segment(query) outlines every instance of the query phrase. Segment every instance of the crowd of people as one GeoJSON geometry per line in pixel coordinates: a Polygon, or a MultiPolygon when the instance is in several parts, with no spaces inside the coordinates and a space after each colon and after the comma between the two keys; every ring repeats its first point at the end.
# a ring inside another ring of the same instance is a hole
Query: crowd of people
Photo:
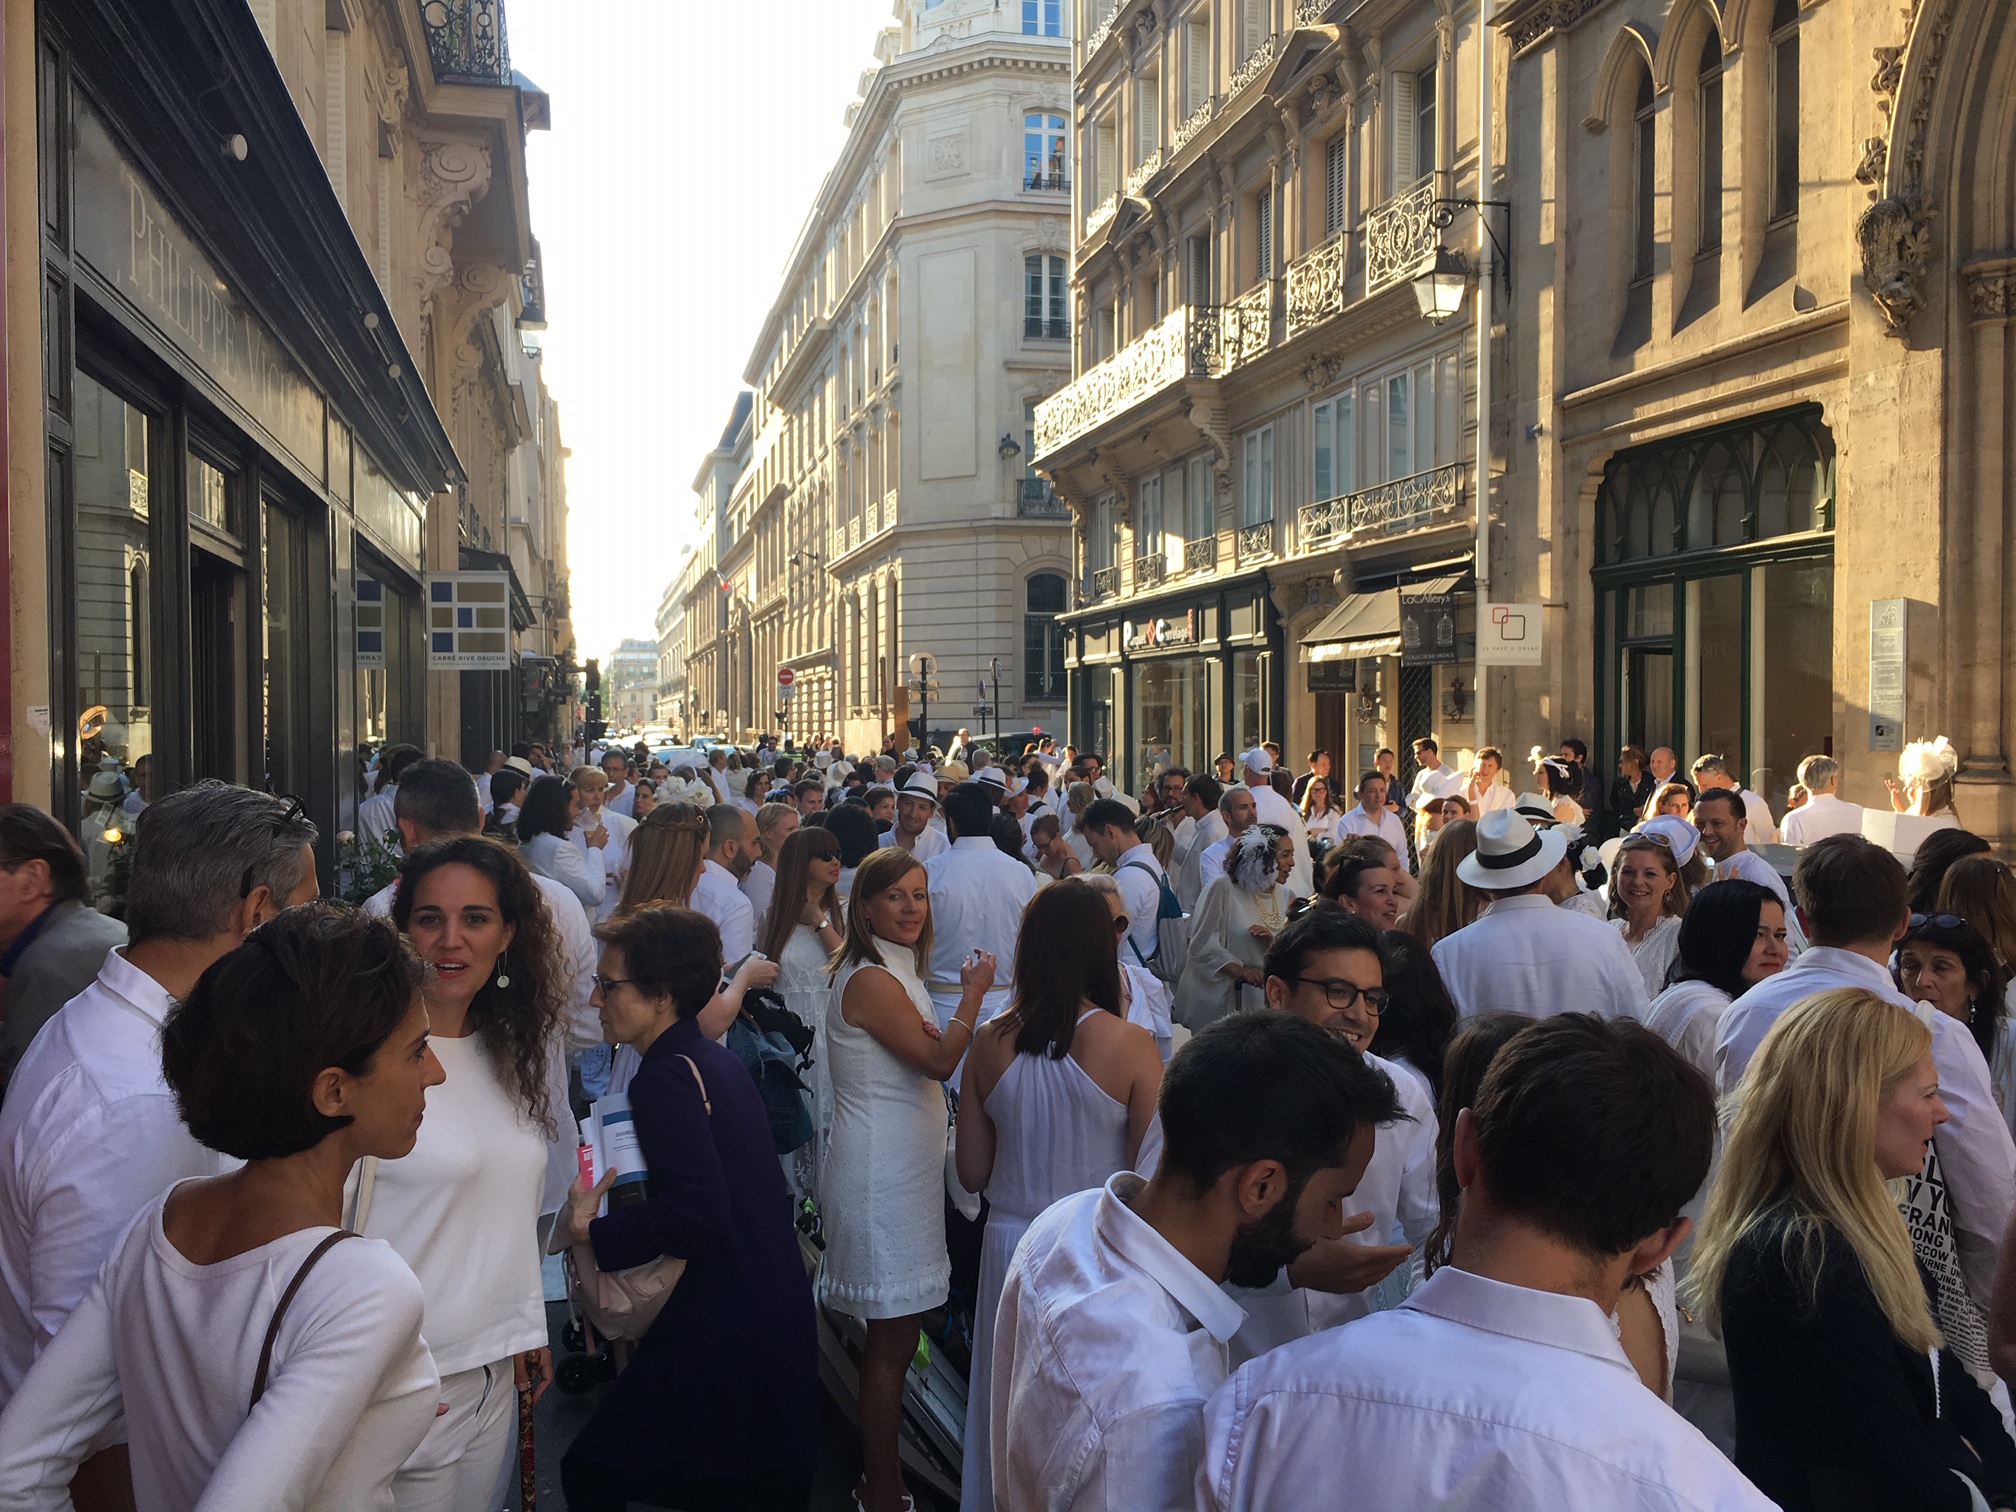
{"type": "Polygon", "coordinates": [[[496,753],[481,774],[403,746],[376,753],[356,833],[397,872],[338,877],[354,908],[320,900],[316,828],[293,801],[211,782],[137,801],[110,913],[80,841],[33,807],[0,805],[0,1506],[495,1509],[517,1477],[526,1413],[553,1379],[541,1262],[566,1251],[583,1285],[651,1275],[655,1308],[560,1465],[571,1508],[804,1509],[819,1452],[820,1310],[858,1326],[859,1508],[905,1509],[904,1411],[925,1334],[966,1363],[962,1508],[1294,1510],[1339,1499],[1367,1507],[2016,1508],[2016,1048],[2016,876],[1953,813],[1950,747],[1908,750],[1886,810],[1920,820],[1908,859],[1872,840],[1829,755],[1804,760],[1784,807],[1748,787],[1722,756],[1626,749],[1607,786],[1577,740],[1533,756],[1525,791],[1489,746],[1450,766],[1432,737],[1354,774],[1262,744],[1196,773],[1161,765],[1130,795],[1089,751],[990,749],[961,735],[948,753],[716,748],[670,770],[644,747],[496,753]],[[578,1120],[594,1104],[627,1112],[644,1178],[624,1191],[582,1174],[578,1120]]]}

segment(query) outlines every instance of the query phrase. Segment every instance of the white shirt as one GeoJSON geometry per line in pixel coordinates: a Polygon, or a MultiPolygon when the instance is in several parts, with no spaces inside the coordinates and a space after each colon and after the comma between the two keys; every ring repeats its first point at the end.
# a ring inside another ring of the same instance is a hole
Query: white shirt
{"type": "Polygon", "coordinates": [[[1406,806],[1414,812],[1452,795],[1460,795],[1464,780],[1461,774],[1439,760],[1437,766],[1419,769],[1407,795],[1406,806]]]}
{"type": "Polygon", "coordinates": [[[1760,795],[1746,788],[1738,788],[1746,809],[1746,829],[1748,838],[1755,843],[1775,844],[1780,842],[1779,831],[1768,802],[1760,795]]]}
{"type": "Polygon", "coordinates": [[[568,837],[550,834],[540,834],[523,841],[519,848],[520,857],[531,871],[562,883],[576,899],[577,906],[591,916],[605,898],[606,883],[599,874],[591,872],[580,851],[568,837]]]}
{"type": "Polygon", "coordinates": [[[752,928],[755,934],[761,934],[770,908],[776,885],[776,871],[768,861],[757,860],[739,884],[739,889],[750,903],[752,911],[752,928]]]}
{"type": "Polygon", "coordinates": [[[392,1476],[430,1430],[439,1397],[438,1375],[421,1332],[423,1291],[409,1268],[386,1244],[358,1239],[341,1240],[316,1263],[289,1304],[277,1335],[264,1396],[246,1415],[265,1334],[279,1299],[308,1255],[332,1230],[308,1228],[215,1264],[195,1265],[172,1246],[161,1227],[162,1195],[128,1230],[101,1277],[44,1354],[0,1425],[0,1505],[39,1512],[69,1508],[71,1474],[125,1409],[136,1503],[142,1512],[192,1508],[392,1509],[392,1476]]]}
{"type": "Polygon", "coordinates": [[[1248,786],[1256,808],[1257,822],[1274,825],[1286,831],[1293,843],[1295,862],[1287,886],[1292,897],[1308,897],[1314,893],[1312,860],[1305,827],[1301,816],[1292,803],[1267,784],[1248,786]]]}
{"type": "MultiPolygon", "coordinates": [[[[1635,947],[1626,938],[1626,946],[1639,972],[1649,1001],[1657,998],[1665,991],[1667,975],[1677,954],[1681,920],[1677,916],[1662,914],[1635,947]]],[[[1622,939],[1626,936],[1627,920],[1608,920],[1622,939]]],[[[1590,893],[1580,897],[1594,897],[1590,893]]]]}
{"type": "Polygon", "coordinates": [[[613,812],[627,818],[634,819],[634,808],[636,796],[636,784],[626,781],[621,793],[605,797],[603,807],[605,811],[613,812]]]}
{"type": "MultiPolygon", "coordinates": [[[[902,835],[901,830],[893,831],[890,837],[891,844],[899,848],[909,850],[918,861],[925,862],[945,853],[950,847],[951,841],[942,826],[935,827],[927,823],[926,828],[917,835],[913,841],[902,835]]],[[[1024,831],[1026,837],[1029,828],[1025,822],[1024,831]]]]}
{"type": "Polygon", "coordinates": [[[486,815],[490,814],[494,807],[491,791],[491,784],[493,773],[487,771],[475,777],[480,809],[486,815]]]}
{"type": "Polygon", "coordinates": [[[1502,1009],[1541,1018],[1563,1012],[1592,1012],[1604,1017],[1643,1017],[1648,1000],[1642,980],[1620,935],[1605,923],[1577,911],[1558,907],[1542,894],[1528,894],[1497,899],[1472,923],[1437,942],[1431,952],[1462,1015],[1502,1009]]]}
{"type": "Polygon", "coordinates": [[[731,969],[754,948],[754,910],[748,898],[744,896],[733,873],[710,858],[705,862],[690,899],[690,906],[715,922],[722,936],[723,960],[731,969]]]}
{"type": "Polygon", "coordinates": [[[19,1062],[0,1108],[0,1406],[18,1388],[28,1369],[87,1293],[129,1223],[172,1184],[187,1177],[217,1175],[238,1163],[198,1144],[183,1124],[161,1071],[159,1032],[172,1001],[167,991],[115,949],[109,952],[97,979],[44,1024],[19,1062]]]}
{"type": "Polygon", "coordinates": [[[1203,1405],[1227,1375],[1227,1345],[1240,1324],[1242,1311],[1214,1283],[1126,1205],[1147,1184],[1139,1175],[1122,1171],[1097,1190],[1067,1196],[1040,1215],[1016,1248],[1002,1292],[994,1341],[990,1429],[997,1507],[1077,1512],[1189,1512],[1203,1437],[1203,1405]]]}
{"type": "Polygon", "coordinates": [[[1775,894],[1785,909],[1788,923],[1792,916],[1792,903],[1784,880],[1777,870],[1761,857],[1747,847],[1715,865],[1716,880],[1745,880],[1768,888],[1775,894]]]}
{"type": "Polygon", "coordinates": [[[397,845],[395,803],[397,786],[394,782],[357,805],[356,830],[361,843],[387,843],[397,845]]]}
{"type": "Polygon", "coordinates": [[[1197,875],[1200,897],[1203,888],[1216,878],[1224,875],[1229,858],[1230,849],[1239,837],[1231,834],[1227,833],[1203,848],[1198,858],[1197,875]]]}
{"type": "Polygon", "coordinates": [[[569,838],[581,856],[589,875],[593,877],[599,870],[604,880],[604,896],[594,913],[598,923],[610,918],[620,901],[621,887],[628,868],[630,837],[637,823],[605,802],[601,818],[607,836],[604,845],[598,848],[589,846],[587,839],[593,816],[585,813],[570,832],[569,838]]]}
{"type": "Polygon", "coordinates": [[[1292,1343],[1241,1368],[1211,1400],[1206,1413],[1206,1450],[1197,1485],[1197,1512],[1276,1512],[1334,1506],[1392,1511],[1431,1507],[1443,1512],[1557,1512],[1561,1509],[1657,1509],[1661,1512],[1770,1512],[1772,1506],[1699,1431],[1643,1386],[1623,1351],[1611,1320],[1588,1299],[1512,1286],[1445,1265],[1396,1309],[1292,1343]]]}
{"type": "Polygon", "coordinates": [[[1805,847],[1832,834],[1861,834],[1864,809],[1862,805],[1846,802],[1830,792],[1811,796],[1804,805],[1787,813],[1781,825],[1782,842],[1797,847],[1805,847]]]}
{"type": "MultiPolygon", "coordinates": [[[[1374,1154],[1352,1195],[1343,1199],[1340,1209],[1347,1217],[1366,1212],[1375,1214],[1373,1225],[1345,1239],[1358,1245],[1421,1244],[1440,1219],[1435,1154],[1438,1125],[1432,1097],[1418,1073],[1366,1052],[1365,1063],[1389,1076],[1407,1118],[1376,1129],[1374,1154]]],[[[1233,1342],[1232,1357],[1242,1363],[1292,1340],[1363,1317],[1372,1310],[1374,1289],[1344,1295],[1291,1287],[1285,1268],[1270,1287],[1261,1289],[1225,1288],[1248,1314],[1233,1342]]]]}
{"type": "Polygon", "coordinates": [[[933,941],[927,986],[936,991],[957,991],[960,969],[971,950],[989,950],[996,958],[993,993],[1012,987],[1016,949],[1023,912],[1038,888],[1035,874],[1026,866],[1003,853],[988,836],[970,836],[951,841],[944,852],[923,863],[929,889],[933,941]]]}
{"type": "Polygon", "coordinates": [[[1138,843],[1122,853],[1115,866],[1114,880],[1126,905],[1129,918],[1128,938],[1138,961],[1144,964],[1155,956],[1158,946],[1158,917],[1161,896],[1159,883],[1166,875],[1147,843],[1138,843]]]}
{"type": "Polygon", "coordinates": [[[1987,1309],[2003,1230],[2016,1201],[2016,1144],[1994,1101],[1988,1067],[1978,1045],[1960,1020],[1910,1001],[1892,982],[1883,965],[1854,951],[1810,945],[1787,969],[1755,985],[1735,1000],[1723,1015],[1716,1052],[1718,1090],[1725,1094],[1734,1090],[1770,1026],[1795,1001],[1839,986],[1865,989],[1914,1014],[1932,1030],[1932,1053],[1949,1119],[1934,1133],[1934,1142],[1951,1199],[1955,1245],[1971,1297],[1978,1308],[1987,1309]]]}
{"type": "Polygon", "coordinates": [[[1360,804],[1340,814],[1336,826],[1340,837],[1370,836],[1382,839],[1395,850],[1401,869],[1411,872],[1405,827],[1398,816],[1383,807],[1376,816],[1367,814],[1360,804]]]}
{"type": "Polygon", "coordinates": [[[1473,817],[1479,818],[1492,811],[1515,807],[1518,798],[1508,784],[1495,780],[1474,797],[1470,793],[1467,782],[1457,789],[1457,795],[1465,797],[1476,811],[1473,817]]]}
{"type": "Polygon", "coordinates": [[[1727,994],[1707,981],[1685,980],[1664,989],[1651,1003],[1645,1020],[1647,1027],[1659,1034],[1712,1082],[1717,1079],[1716,1052],[1721,1022],[1731,1000],[1727,994]]]}
{"type": "MultiPolygon", "coordinates": [[[[1194,911],[1207,878],[1202,870],[1205,853],[1229,833],[1225,817],[1214,808],[1196,823],[1189,844],[1184,853],[1173,882],[1179,899],[1186,912],[1194,911]]],[[[1223,872],[1222,852],[1217,871],[1223,872]]]]}

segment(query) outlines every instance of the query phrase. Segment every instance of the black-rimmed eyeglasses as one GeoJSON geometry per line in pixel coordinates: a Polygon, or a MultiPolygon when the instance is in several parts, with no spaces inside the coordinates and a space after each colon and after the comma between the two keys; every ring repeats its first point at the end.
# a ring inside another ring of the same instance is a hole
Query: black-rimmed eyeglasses
{"type": "Polygon", "coordinates": [[[1348,1011],[1362,999],[1368,1016],[1376,1017],[1382,1015],[1389,1001],[1389,995],[1381,988],[1364,988],[1344,979],[1319,979],[1296,977],[1295,982],[1321,990],[1329,1007],[1335,1010],[1348,1011]]]}

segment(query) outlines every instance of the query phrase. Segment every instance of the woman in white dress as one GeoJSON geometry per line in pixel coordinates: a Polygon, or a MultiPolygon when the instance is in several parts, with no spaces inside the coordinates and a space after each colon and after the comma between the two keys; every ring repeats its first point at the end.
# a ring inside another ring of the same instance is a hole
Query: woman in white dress
{"type": "Polygon", "coordinates": [[[163,1025],[163,1073],[196,1139],[247,1163],[227,1175],[178,1183],[141,1215],[0,1415],[0,1506],[45,1512],[72,1507],[72,1474],[122,1413],[140,1507],[391,1509],[393,1473],[430,1431],[440,1383],[421,1332],[422,1285],[392,1248],[343,1233],[342,1182],[359,1157],[399,1158],[412,1148],[442,1068],[429,1049],[419,963],[386,922],[312,903],[282,912],[208,969],[163,1025]]]}
{"type": "Polygon", "coordinates": [[[820,1197],[827,1241],[818,1278],[821,1301],[864,1322],[867,1331],[856,1402],[865,1470],[855,1499],[868,1512],[903,1512],[907,1508],[898,1449],[905,1375],[916,1350],[922,1313],[946,1302],[951,1274],[944,1225],[947,1110],[943,1084],[970,1045],[984,994],[994,981],[994,957],[978,950],[961,967],[961,1001],[942,1033],[921,976],[931,950],[929,889],[923,866],[908,852],[894,847],[874,851],[858,869],[825,1020],[831,1104],[828,1138],[820,1175],[820,1197]]]}
{"type": "Polygon", "coordinates": [[[1292,841],[1280,827],[1262,824],[1251,827],[1231,846],[1225,872],[1204,887],[1193,915],[1190,950],[1175,993],[1174,1018],[1194,1032],[1238,1009],[1264,1007],[1262,967],[1269,944],[1287,921],[1290,896],[1286,884],[1295,863],[1292,841]]]}
{"type": "Polygon", "coordinates": [[[1686,917],[1681,921],[1671,985],[1651,1001],[1646,1022],[1712,1081],[1716,1078],[1715,1053],[1722,1015],[1736,995],[1784,969],[1789,954],[1784,909],[1776,894],[1759,884],[1731,880],[1711,883],[1693,896],[1686,917]]]}
{"type": "Polygon", "coordinates": [[[1016,951],[1014,999],[1008,1009],[981,1029],[964,1067],[957,1120],[956,1163],[961,1184],[988,1197],[968,1386],[961,1489],[961,1512],[992,1512],[994,1504],[989,1447],[989,1410],[995,1313],[1015,1246],[1041,1211],[1068,1194],[1103,1186],[1114,1173],[1135,1168],[1152,1133],[1163,1064],[1150,1033],[1125,1019],[1111,911],[1099,891],[1081,880],[1065,880],[1040,890],[1025,908],[1016,951]]]}
{"type": "Polygon", "coordinates": [[[592,918],[606,896],[603,876],[593,873],[569,837],[580,815],[580,794],[568,780],[555,776],[541,776],[532,781],[515,826],[520,859],[533,871],[563,884],[581,900],[586,917],[592,918]]]}
{"type": "Polygon", "coordinates": [[[1676,844],[1692,848],[1684,838],[1677,842],[1662,831],[1627,835],[1617,848],[1612,865],[1609,910],[1610,919],[1623,937],[1643,980],[1648,1000],[1664,991],[1670,966],[1677,954],[1679,930],[1689,902],[1688,886],[1681,869],[1685,859],[1676,856],[1676,844]]]}
{"type": "Polygon", "coordinates": [[[841,853],[838,840],[820,827],[796,831],[784,840],[776,855],[777,883],[757,949],[778,965],[776,990],[788,1009],[815,1032],[812,1048],[813,1064],[807,1075],[813,1095],[813,1141],[782,1157],[795,1196],[801,1203],[816,1196],[818,1158],[829,1116],[830,1090],[824,1028],[830,990],[829,961],[842,944],[842,909],[837,889],[841,853]]]}

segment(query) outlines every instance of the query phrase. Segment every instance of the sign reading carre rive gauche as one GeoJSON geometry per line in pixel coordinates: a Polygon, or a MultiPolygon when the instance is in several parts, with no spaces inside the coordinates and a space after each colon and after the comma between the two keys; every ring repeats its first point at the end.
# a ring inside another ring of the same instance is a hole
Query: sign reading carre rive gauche
{"type": "Polygon", "coordinates": [[[471,571],[429,575],[428,584],[428,663],[430,670],[487,671],[509,670],[512,665],[510,623],[509,574],[501,571],[471,571]]]}
{"type": "Polygon", "coordinates": [[[1485,603],[1479,605],[1477,641],[1479,663],[1483,665],[1538,666],[1542,661],[1542,604],[1485,603]]]}
{"type": "Polygon", "coordinates": [[[1403,666],[1454,664],[1458,661],[1454,593],[1414,593],[1404,587],[1399,590],[1401,661],[1403,666]]]}
{"type": "Polygon", "coordinates": [[[1869,749],[1873,752],[1890,752],[1903,750],[1906,679],[1906,599],[1873,600],[1871,604],[1869,670],[1869,749]]]}

